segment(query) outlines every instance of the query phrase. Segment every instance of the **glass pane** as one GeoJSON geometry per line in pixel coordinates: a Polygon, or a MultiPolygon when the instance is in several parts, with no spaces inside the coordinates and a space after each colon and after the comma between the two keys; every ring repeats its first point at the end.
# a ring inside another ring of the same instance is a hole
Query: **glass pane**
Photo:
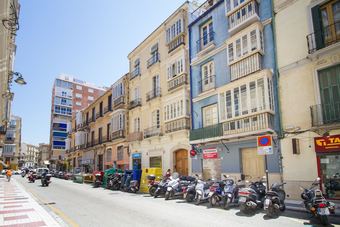
{"type": "Polygon", "coordinates": [[[326,196],[326,197],[339,199],[340,197],[340,170],[339,172],[340,166],[340,155],[336,154],[337,155],[324,155],[320,156],[321,174],[322,181],[324,182],[325,187],[324,192],[326,196]]]}
{"type": "Polygon", "coordinates": [[[333,15],[335,26],[335,30],[337,35],[340,35],[340,1],[339,1],[335,3],[334,3],[332,7],[333,15]]]}

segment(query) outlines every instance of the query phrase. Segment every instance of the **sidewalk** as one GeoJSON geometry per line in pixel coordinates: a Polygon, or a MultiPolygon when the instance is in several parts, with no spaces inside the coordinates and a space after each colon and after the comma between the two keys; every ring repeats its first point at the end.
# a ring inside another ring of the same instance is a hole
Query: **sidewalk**
{"type": "Polygon", "coordinates": [[[24,189],[21,185],[20,186],[12,176],[11,182],[7,182],[6,178],[0,177],[0,227],[29,227],[52,226],[60,226],[45,209],[38,204],[24,189]]]}
{"type": "MultiPolygon", "coordinates": [[[[306,212],[303,202],[298,200],[285,200],[286,208],[287,210],[291,210],[296,211],[306,212]]],[[[336,214],[332,216],[336,216],[340,217],[340,204],[339,202],[335,202],[336,206],[335,213],[336,214]]],[[[332,202],[334,202],[333,200],[332,202]]]]}

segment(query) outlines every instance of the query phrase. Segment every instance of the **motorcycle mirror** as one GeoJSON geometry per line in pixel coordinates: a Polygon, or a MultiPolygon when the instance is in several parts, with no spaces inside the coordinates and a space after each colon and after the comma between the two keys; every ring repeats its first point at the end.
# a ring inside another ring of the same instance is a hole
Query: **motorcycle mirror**
{"type": "Polygon", "coordinates": [[[224,174],[222,175],[226,178],[229,176],[224,174]]]}

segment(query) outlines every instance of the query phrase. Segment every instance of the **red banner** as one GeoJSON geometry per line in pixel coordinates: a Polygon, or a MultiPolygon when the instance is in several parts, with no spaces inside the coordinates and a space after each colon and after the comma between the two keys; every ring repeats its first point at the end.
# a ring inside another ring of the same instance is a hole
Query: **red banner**
{"type": "Polygon", "coordinates": [[[340,152],[340,135],[332,135],[334,136],[320,137],[314,138],[315,147],[315,151],[318,152],[340,152]]]}
{"type": "Polygon", "coordinates": [[[203,158],[206,159],[217,159],[218,157],[218,153],[216,148],[207,148],[209,149],[204,149],[203,152],[203,158]]]}

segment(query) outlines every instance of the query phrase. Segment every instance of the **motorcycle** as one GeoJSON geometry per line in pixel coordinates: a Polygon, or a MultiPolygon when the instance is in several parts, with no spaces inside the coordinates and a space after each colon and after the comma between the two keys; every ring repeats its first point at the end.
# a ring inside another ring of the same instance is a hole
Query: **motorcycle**
{"type": "Polygon", "coordinates": [[[240,211],[243,213],[247,214],[253,212],[258,208],[262,208],[263,206],[264,201],[266,193],[266,187],[265,182],[264,184],[262,180],[254,182],[250,183],[249,187],[240,189],[238,194],[239,196],[239,200],[238,200],[240,207],[240,211]]]}
{"type": "Polygon", "coordinates": [[[148,182],[149,194],[152,196],[154,196],[156,190],[157,190],[159,182],[155,180],[156,178],[156,176],[154,175],[148,175],[147,180],[148,178],[148,182]]]}
{"type": "Polygon", "coordinates": [[[179,196],[183,196],[185,190],[191,182],[195,181],[196,179],[192,177],[189,177],[183,176],[181,177],[175,177],[170,181],[168,183],[167,188],[165,194],[165,200],[168,200],[175,197],[179,196]]]}
{"type": "Polygon", "coordinates": [[[139,189],[139,182],[136,180],[132,180],[131,179],[130,184],[127,190],[129,192],[136,193],[139,189]]]}
{"type": "Polygon", "coordinates": [[[328,225],[329,221],[328,220],[328,216],[335,213],[335,204],[326,200],[323,195],[320,189],[316,188],[320,183],[320,178],[317,178],[312,184],[310,188],[306,188],[300,187],[300,188],[303,192],[302,191],[301,197],[304,201],[305,209],[309,212],[315,217],[319,218],[320,222],[324,225],[328,225]]]}
{"type": "Polygon", "coordinates": [[[283,212],[285,209],[285,205],[284,201],[285,201],[286,194],[283,188],[284,183],[278,184],[280,183],[273,183],[269,191],[266,192],[264,204],[264,209],[266,212],[267,216],[272,217],[279,216],[280,212],[283,212]]]}
{"type": "Polygon", "coordinates": [[[51,174],[47,174],[41,177],[41,181],[42,187],[47,186],[48,187],[51,182],[51,179],[52,175],[51,174]]]}
{"type": "Polygon", "coordinates": [[[202,202],[208,201],[210,197],[210,187],[212,184],[212,182],[205,182],[201,180],[197,180],[197,183],[195,188],[196,192],[195,200],[195,204],[198,205],[202,202]]]}
{"type": "Polygon", "coordinates": [[[154,198],[157,198],[158,196],[165,195],[167,188],[168,183],[170,182],[171,178],[167,177],[164,177],[158,184],[156,189],[154,193],[154,198]]]}
{"type": "Polygon", "coordinates": [[[121,173],[117,173],[115,174],[110,174],[108,177],[108,179],[107,188],[113,190],[119,190],[121,186],[122,173],[121,175],[121,173]]]}
{"type": "Polygon", "coordinates": [[[36,178],[36,174],[31,172],[30,174],[29,172],[28,178],[27,176],[29,183],[34,183],[36,178]]]}
{"type": "Polygon", "coordinates": [[[97,188],[101,186],[103,181],[103,173],[99,171],[95,171],[97,172],[94,172],[95,179],[93,185],[94,188],[97,188]]]}
{"type": "MultiPolygon", "coordinates": [[[[234,180],[229,177],[224,175],[226,179],[225,181],[224,192],[224,200],[223,207],[224,209],[228,209],[229,208],[231,204],[238,204],[239,196],[238,198],[239,189],[245,185],[237,185],[234,180]]],[[[241,182],[240,180],[239,182],[241,182]]]]}
{"type": "Polygon", "coordinates": [[[224,208],[225,201],[224,197],[225,193],[224,190],[225,182],[223,181],[219,181],[221,182],[215,182],[210,186],[209,191],[210,189],[209,196],[209,203],[210,207],[214,207],[217,205],[223,206],[224,208]]]}
{"type": "Polygon", "coordinates": [[[184,199],[189,203],[193,202],[196,196],[196,190],[197,180],[193,181],[184,189],[183,195],[183,199],[184,199]]]}

